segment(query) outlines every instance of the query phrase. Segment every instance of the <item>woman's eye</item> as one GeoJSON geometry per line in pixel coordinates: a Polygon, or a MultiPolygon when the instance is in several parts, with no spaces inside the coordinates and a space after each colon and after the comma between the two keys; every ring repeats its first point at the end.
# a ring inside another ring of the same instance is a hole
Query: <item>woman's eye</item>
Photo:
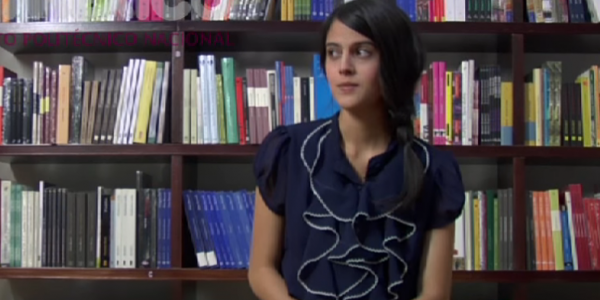
{"type": "Polygon", "coordinates": [[[328,55],[334,57],[335,57],[339,56],[339,52],[336,50],[331,50],[333,49],[329,50],[328,51],[328,55]]]}
{"type": "Polygon", "coordinates": [[[357,51],[359,56],[368,56],[370,55],[370,51],[369,51],[365,49],[360,49],[357,51]]]}

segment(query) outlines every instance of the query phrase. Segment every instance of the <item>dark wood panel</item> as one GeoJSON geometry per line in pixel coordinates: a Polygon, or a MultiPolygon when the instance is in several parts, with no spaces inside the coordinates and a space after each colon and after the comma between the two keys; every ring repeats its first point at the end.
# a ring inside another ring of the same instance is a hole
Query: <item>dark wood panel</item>
{"type": "MultiPolygon", "coordinates": [[[[66,156],[109,157],[163,156],[179,155],[191,157],[251,157],[255,155],[260,145],[248,145],[226,144],[204,145],[165,144],[157,145],[143,145],[138,145],[0,145],[0,157],[29,157],[36,156],[43,157],[66,156]]],[[[456,157],[473,158],[512,158],[519,157],[535,159],[556,159],[570,161],[589,159],[600,159],[600,148],[568,147],[545,147],[523,146],[435,146],[439,149],[452,152],[456,157]]]]}
{"type": "Polygon", "coordinates": [[[182,256],[183,252],[182,248],[183,244],[182,242],[184,213],[183,198],[183,187],[182,183],[183,173],[183,158],[180,156],[172,156],[171,165],[171,220],[175,220],[171,224],[171,265],[176,268],[182,268],[182,256]]]}
{"type": "Polygon", "coordinates": [[[178,151],[181,147],[180,145],[170,144],[145,144],[123,145],[116,145],[109,144],[105,145],[0,145],[0,156],[137,156],[141,155],[152,156],[168,156],[178,151]]]}
{"type": "MultiPolygon", "coordinates": [[[[286,22],[280,21],[262,21],[258,22],[250,21],[213,21],[209,22],[201,21],[179,21],[177,24],[179,31],[216,32],[314,32],[318,32],[322,24],[321,22],[303,21],[286,22]]],[[[510,34],[523,29],[521,28],[531,24],[507,23],[479,22],[416,22],[415,24],[418,30],[422,33],[458,33],[481,34],[510,34]]]]}
{"type": "Polygon", "coordinates": [[[182,269],[88,269],[66,268],[42,268],[38,269],[22,268],[1,268],[0,273],[0,279],[59,279],[82,280],[171,280],[175,281],[180,280],[245,280],[247,275],[245,270],[206,270],[190,269],[186,270],[182,269]]]}
{"type": "MultiPolygon", "coordinates": [[[[17,54],[44,53],[119,52],[168,52],[172,50],[171,36],[179,31],[186,33],[178,38],[182,44],[194,51],[200,50],[213,52],[222,51],[318,51],[318,32],[321,27],[321,22],[300,21],[290,22],[270,21],[167,21],[165,22],[93,22],[71,23],[0,23],[0,47],[17,54]]],[[[471,22],[416,22],[416,27],[422,34],[427,50],[435,52],[511,52],[511,34],[524,34],[524,49],[528,52],[586,52],[595,51],[600,45],[600,24],[562,24],[471,22]]]]}
{"type": "MultiPolygon", "coordinates": [[[[247,270],[211,270],[189,269],[85,269],[51,268],[32,269],[24,268],[1,268],[0,273],[0,279],[55,279],[78,280],[157,280],[180,281],[247,281],[247,270]]],[[[507,283],[558,282],[595,282],[600,280],[600,272],[596,271],[454,271],[453,276],[453,282],[484,282],[507,283]]]]}
{"type": "MultiPolygon", "coordinates": [[[[186,32],[184,44],[191,51],[205,51],[209,52],[230,51],[274,51],[313,52],[319,50],[319,31],[323,25],[319,22],[301,21],[290,22],[268,21],[263,22],[223,21],[200,22],[194,21],[182,21],[178,23],[179,30],[186,32]]],[[[415,27],[422,33],[422,38],[427,50],[435,52],[510,52],[510,36],[515,24],[497,23],[451,23],[434,23],[418,22],[415,27]]]]}

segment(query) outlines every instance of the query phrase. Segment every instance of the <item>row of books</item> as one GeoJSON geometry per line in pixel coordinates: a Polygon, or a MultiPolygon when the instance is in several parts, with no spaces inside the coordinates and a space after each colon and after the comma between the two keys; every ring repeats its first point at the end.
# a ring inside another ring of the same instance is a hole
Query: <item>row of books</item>
{"type": "MultiPolygon", "coordinates": [[[[184,69],[184,91],[183,144],[259,144],[269,131],[278,126],[310,121],[329,117],[339,110],[323,71],[320,67],[318,54],[313,56],[312,76],[299,76],[291,66],[277,60],[273,69],[245,69],[246,76],[235,76],[235,59],[223,56],[219,65],[214,55],[199,55],[199,69],[184,69]]],[[[417,136],[435,145],[513,145],[512,123],[513,93],[512,82],[502,81],[499,66],[491,65],[476,66],[474,60],[462,61],[458,70],[449,70],[445,61],[433,61],[422,76],[416,96],[415,128],[417,136]]]]}
{"type": "Polygon", "coordinates": [[[528,74],[525,85],[526,145],[535,146],[567,146],[596,147],[600,146],[600,68],[596,65],[592,66],[580,73],[573,82],[563,82],[562,75],[562,63],[558,61],[548,61],[528,74]]]}
{"type": "Polygon", "coordinates": [[[198,268],[209,269],[248,269],[252,239],[255,193],[254,191],[211,191],[185,190],[183,194],[185,214],[189,231],[191,235],[196,255],[198,268]]]}
{"type": "Polygon", "coordinates": [[[577,0],[573,1],[553,0],[541,2],[534,0],[525,0],[526,20],[531,23],[599,23],[599,13],[600,5],[593,0],[577,0]]]}
{"type": "Polygon", "coordinates": [[[168,125],[167,121],[170,96],[170,61],[165,62],[140,59],[130,59],[128,64],[121,69],[108,69],[100,70],[96,78],[94,67],[82,56],[74,56],[71,64],[60,64],[56,69],[46,65],[42,62],[34,61],[33,78],[20,78],[13,72],[5,68],[0,89],[2,97],[1,130],[3,144],[160,144],[167,140],[168,125]]]}
{"type": "Polygon", "coordinates": [[[496,65],[483,65],[477,66],[474,60],[465,60],[454,70],[450,69],[445,61],[437,61],[431,62],[427,70],[423,72],[415,98],[415,125],[416,135],[422,139],[434,145],[513,145],[513,93],[512,82],[502,81],[500,67],[496,65]]]}
{"type": "Polygon", "coordinates": [[[171,194],[169,189],[151,188],[143,173],[137,172],[136,188],[110,188],[99,186],[94,190],[72,190],[55,186],[42,180],[37,187],[30,186],[7,180],[1,180],[0,213],[1,226],[0,243],[0,266],[5,267],[37,268],[44,267],[93,268],[171,268],[171,194]]]}
{"type": "MultiPolygon", "coordinates": [[[[499,0],[495,1],[487,0],[397,0],[396,5],[404,11],[409,17],[411,21],[428,22],[514,22],[513,4],[513,0],[499,0]]],[[[275,18],[277,20],[286,21],[302,21],[307,20],[320,21],[326,19],[335,8],[344,2],[332,0],[281,0],[281,6],[278,2],[273,12],[267,11],[276,15],[280,14],[280,18],[275,18]]]]}
{"type": "Polygon", "coordinates": [[[526,204],[527,220],[527,257],[529,270],[600,270],[600,193],[591,194],[584,192],[583,184],[570,184],[564,188],[544,190],[529,190],[526,204]]]}
{"type": "Polygon", "coordinates": [[[198,69],[188,69],[184,70],[183,140],[183,144],[260,144],[268,133],[277,126],[295,124],[329,117],[338,111],[339,107],[334,99],[326,78],[320,67],[318,54],[313,55],[313,76],[298,76],[293,67],[282,61],[276,61],[272,69],[254,68],[245,70],[246,76],[235,76],[235,60],[230,57],[222,57],[220,65],[213,54],[199,55],[198,69]]]}
{"type": "MultiPolygon", "coordinates": [[[[344,2],[332,0],[254,0],[248,3],[241,0],[184,0],[181,5],[174,0],[68,0],[61,1],[38,0],[3,0],[1,5],[2,13],[2,22],[63,22],[130,21],[195,20],[270,20],[293,21],[321,21],[328,17],[335,8],[344,2]]],[[[498,1],[484,0],[405,0],[395,2],[414,21],[442,22],[447,21],[513,22],[513,0],[498,1]]]]}
{"type": "Polygon", "coordinates": [[[175,0],[81,0],[64,0],[60,1],[42,0],[2,0],[1,10],[2,22],[6,23],[11,22],[21,23],[34,22],[87,22],[110,21],[152,21],[177,20],[179,14],[192,12],[195,17],[203,5],[201,0],[186,0],[187,6],[178,6],[175,0]]]}
{"type": "Polygon", "coordinates": [[[513,222],[514,201],[512,188],[499,189],[475,190],[465,192],[465,204],[462,212],[455,222],[454,259],[454,269],[471,271],[514,270],[514,242],[513,237],[514,233],[513,222]]]}
{"type": "MultiPolygon", "coordinates": [[[[74,56],[70,65],[62,64],[55,69],[38,61],[33,63],[33,78],[21,78],[7,67],[0,67],[1,119],[2,144],[157,144],[169,142],[170,63],[133,58],[121,69],[100,70],[98,74],[83,56],[74,56]]],[[[251,68],[245,70],[245,76],[236,76],[234,58],[222,57],[219,64],[213,54],[198,55],[198,68],[184,69],[183,95],[183,143],[188,144],[259,144],[267,133],[277,126],[305,122],[328,117],[340,110],[319,64],[319,55],[314,54],[312,76],[299,76],[292,65],[277,60],[272,68],[251,68]]],[[[435,145],[513,145],[512,82],[501,81],[499,65],[478,65],[472,60],[466,60],[452,71],[444,61],[433,61],[423,75],[416,94],[415,130],[417,136],[435,145]]],[[[549,61],[534,69],[525,79],[526,146],[575,146],[594,147],[600,145],[600,103],[598,66],[592,66],[580,74],[574,82],[562,83],[562,64],[558,61],[549,61]]]]}

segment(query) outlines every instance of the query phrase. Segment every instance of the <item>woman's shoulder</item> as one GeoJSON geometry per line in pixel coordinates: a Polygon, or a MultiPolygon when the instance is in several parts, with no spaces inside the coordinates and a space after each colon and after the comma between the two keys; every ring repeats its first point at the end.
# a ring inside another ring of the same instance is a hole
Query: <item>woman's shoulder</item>
{"type": "Polygon", "coordinates": [[[291,159],[299,156],[303,142],[312,132],[316,132],[321,128],[325,128],[328,123],[328,119],[314,121],[276,127],[265,137],[259,148],[255,157],[254,166],[254,173],[257,185],[262,197],[270,209],[280,215],[284,213],[284,201],[288,198],[287,191],[287,186],[288,182],[295,182],[295,177],[297,173],[293,171],[303,167],[299,159],[291,159]]]}
{"type": "Polygon", "coordinates": [[[461,214],[465,201],[465,189],[459,163],[452,152],[444,150],[420,140],[416,142],[422,147],[421,155],[427,168],[426,177],[428,184],[427,189],[432,193],[429,193],[433,202],[429,203],[429,207],[433,208],[434,212],[429,228],[437,228],[442,227],[452,222],[461,214]]]}
{"type": "Polygon", "coordinates": [[[272,157],[273,155],[290,154],[294,152],[298,152],[304,141],[312,132],[316,132],[321,128],[325,127],[332,121],[329,119],[321,119],[317,120],[287,125],[280,125],[275,128],[265,137],[258,150],[258,157],[265,156],[272,157]]]}
{"type": "Polygon", "coordinates": [[[421,139],[416,138],[415,141],[415,146],[418,154],[423,162],[424,165],[427,169],[427,174],[434,176],[442,172],[454,172],[458,170],[459,166],[457,161],[453,153],[449,151],[441,149],[421,139]]]}

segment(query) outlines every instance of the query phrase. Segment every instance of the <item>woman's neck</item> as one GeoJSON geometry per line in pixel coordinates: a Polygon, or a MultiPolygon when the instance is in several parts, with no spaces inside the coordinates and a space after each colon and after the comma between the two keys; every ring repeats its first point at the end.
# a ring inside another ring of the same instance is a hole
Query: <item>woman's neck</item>
{"type": "Polygon", "coordinates": [[[339,125],[341,134],[343,141],[343,146],[346,152],[357,153],[365,150],[369,152],[374,151],[382,151],[387,148],[390,140],[390,136],[388,118],[384,110],[378,110],[357,112],[353,112],[342,110],[339,116],[339,125]]]}

